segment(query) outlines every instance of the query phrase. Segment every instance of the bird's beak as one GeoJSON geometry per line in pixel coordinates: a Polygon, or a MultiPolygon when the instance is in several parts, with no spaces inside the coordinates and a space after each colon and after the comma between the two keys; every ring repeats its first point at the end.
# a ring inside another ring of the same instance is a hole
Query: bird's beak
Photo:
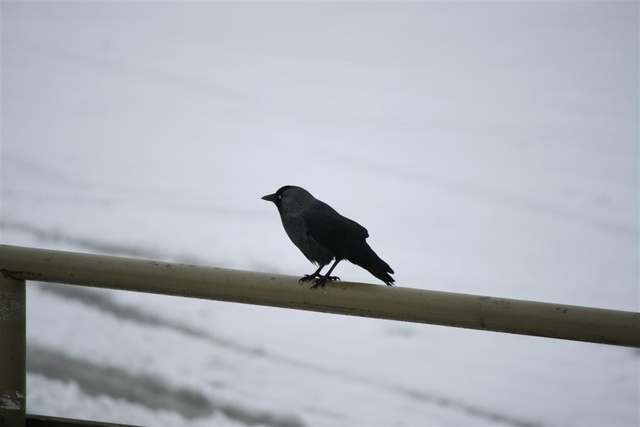
{"type": "Polygon", "coordinates": [[[277,199],[277,197],[275,193],[273,194],[271,194],[263,196],[261,199],[275,203],[276,203],[277,199]]]}

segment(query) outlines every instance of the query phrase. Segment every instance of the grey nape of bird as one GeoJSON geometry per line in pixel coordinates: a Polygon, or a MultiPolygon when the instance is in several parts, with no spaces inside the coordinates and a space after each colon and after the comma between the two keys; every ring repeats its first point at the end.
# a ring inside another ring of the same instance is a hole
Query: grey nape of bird
{"type": "Polygon", "coordinates": [[[352,220],[341,215],[327,204],[317,199],[304,189],[296,186],[287,185],[280,188],[276,193],[263,196],[262,199],[272,202],[276,205],[286,232],[290,239],[311,262],[319,267],[316,271],[301,278],[300,282],[313,281],[311,289],[324,286],[327,281],[341,280],[331,274],[341,260],[347,260],[363,268],[389,286],[393,286],[394,280],[389,273],[394,273],[390,266],[377,255],[366,242],[369,233],[364,227],[352,220]],[[325,275],[321,275],[320,271],[334,259],[336,260],[325,275]]]}

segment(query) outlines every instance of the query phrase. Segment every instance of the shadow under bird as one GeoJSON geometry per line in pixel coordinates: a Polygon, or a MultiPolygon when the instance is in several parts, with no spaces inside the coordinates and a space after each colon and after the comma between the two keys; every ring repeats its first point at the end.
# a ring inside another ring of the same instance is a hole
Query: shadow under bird
{"type": "Polygon", "coordinates": [[[307,259],[319,267],[314,273],[301,277],[300,282],[313,281],[312,289],[325,286],[326,281],[341,280],[331,274],[340,261],[347,260],[363,268],[391,287],[395,280],[389,275],[394,273],[390,266],[377,255],[366,242],[368,231],[358,223],[341,215],[327,204],[317,199],[304,189],[300,187],[288,185],[280,188],[276,193],[263,196],[263,200],[273,202],[277,208],[286,233],[307,259]],[[326,274],[321,276],[320,271],[335,258],[335,261],[326,274]]]}

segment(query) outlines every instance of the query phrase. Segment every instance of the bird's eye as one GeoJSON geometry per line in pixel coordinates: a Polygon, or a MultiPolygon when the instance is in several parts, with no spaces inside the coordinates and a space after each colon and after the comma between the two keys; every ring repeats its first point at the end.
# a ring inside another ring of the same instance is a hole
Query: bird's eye
{"type": "Polygon", "coordinates": [[[282,195],[278,195],[277,197],[279,201],[280,200],[282,199],[282,195]]]}

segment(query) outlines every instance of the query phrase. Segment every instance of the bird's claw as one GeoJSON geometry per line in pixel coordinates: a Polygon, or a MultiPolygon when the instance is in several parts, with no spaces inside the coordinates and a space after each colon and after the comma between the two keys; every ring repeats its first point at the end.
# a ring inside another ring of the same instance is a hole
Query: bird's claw
{"type": "Polygon", "coordinates": [[[338,281],[341,279],[337,276],[324,276],[318,278],[314,280],[313,281],[314,285],[309,289],[316,289],[319,287],[323,289],[327,281],[338,281]]]}
{"type": "Polygon", "coordinates": [[[299,283],[303,283],[306,282],[319,280],[318,278],[322,277],[318,274],[307,274],[309,275],[304,275],[303,277],[299,279],[299,283]]]}

